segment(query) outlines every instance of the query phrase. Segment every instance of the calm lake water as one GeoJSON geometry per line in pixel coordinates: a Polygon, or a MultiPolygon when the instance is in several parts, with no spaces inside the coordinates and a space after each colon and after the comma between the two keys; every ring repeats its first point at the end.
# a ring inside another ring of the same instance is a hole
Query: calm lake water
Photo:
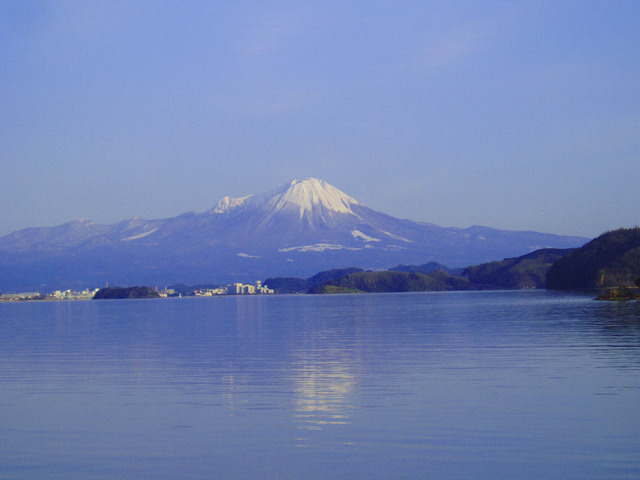
{"type": "Polygon", "coordinates": [[[590,297],[538,291],[522,292],[474,292],[325,296],[272,296],[0,304],[0,479],[331,479],[640,479],[640,303],[597,303],[590,297]]]}

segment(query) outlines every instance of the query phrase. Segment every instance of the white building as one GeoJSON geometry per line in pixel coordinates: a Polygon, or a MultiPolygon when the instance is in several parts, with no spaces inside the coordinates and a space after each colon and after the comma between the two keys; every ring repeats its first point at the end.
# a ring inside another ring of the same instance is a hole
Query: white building
{"type": "Polygon", "coordinates": [[[235,283],[229,286],[228,289],[229,293],[235,295],[242,295],[265,294],[273,294],[274,290],[270,289],[266,286],[263,286],[261,282],[257,281],[254,285],[251,284],[235,283]]]}

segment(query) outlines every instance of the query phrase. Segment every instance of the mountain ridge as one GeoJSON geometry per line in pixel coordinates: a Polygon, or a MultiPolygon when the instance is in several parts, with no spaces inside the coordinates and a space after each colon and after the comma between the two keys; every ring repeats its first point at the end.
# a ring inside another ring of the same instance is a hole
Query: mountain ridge
{"type": "Polygon", "coordinates": [[[616,287],[636,287],[636,281],[640,276],[640,227],[622,228],[606,232],[555,262],[547,273],[547,288],[555,290],[569,290],[598,289],[616,287]]]}
{"type": "Polygon", "coordinates": [[[524,254],[545,247],[563,248],[580,246],[589,239],[533,232],[516,232],[477,226],[463,229],[398,218],[374,210],[320,179],[311,179],[295,180],[279,188],[259,194],[236,197],[223,197],[210,209],[200,213],[189,212],[170,218],[149,220],[136,217],[108,225],[96,224],[86,218],[53,227],[31,228],[18,231],[0,238],[0,289],[33,287],[40,285],[67,287],[98,287],[106,282],[122,284],[153,284],[249,281],[270,276],[307,276],[315,272],[351,265],[369,269],[381,269],[400,264],[422,264],[432,261],[458,267],[524,254]]]}

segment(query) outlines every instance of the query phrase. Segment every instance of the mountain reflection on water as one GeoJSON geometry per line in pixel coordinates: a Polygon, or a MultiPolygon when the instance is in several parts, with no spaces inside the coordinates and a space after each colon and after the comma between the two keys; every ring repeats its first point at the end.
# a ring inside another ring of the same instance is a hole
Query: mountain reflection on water
{"type": "Polygon", "coordinates": [[[640,304],[596,302],[589,297],[553,292],[453,292],[441,293],[326,296],[289,296],[6,304],[0,306],[0,401],[4,416],[0,429],[0,477],[13,478],[312,478],[423,478],[426,472],[435,478],[638,478],[640,474],[640,380],[640,304]]]}

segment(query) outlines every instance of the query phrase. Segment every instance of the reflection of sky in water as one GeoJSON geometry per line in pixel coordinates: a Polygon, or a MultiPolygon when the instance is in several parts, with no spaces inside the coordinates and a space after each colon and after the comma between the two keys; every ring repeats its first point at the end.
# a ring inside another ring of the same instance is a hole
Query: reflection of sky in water
{"type": "Polygon", "coordinates": [[[263,367],[274,362],[279,364],[276,368],[280,378],[290,385],[292,389],[289,403],[297,428],[309,430],[318,430],[327,425],[347,424],[349,416],[356,380],[352,372],[355,353],[351,345],[332,348],[332,344],[337,341],[336,336],[341,334],[341,330],[325,326],[321,330],[309,332],[305,317],[305,310],[298,311],[294,317],[300,321],[298,325],[287,320],[277,326],[278,330],[273,332],[274,323],[283,318],[278,315],[266,318],[268,314],[264,299],[258,297],[250,298],[236,298],[238,336],[245,343],[250,345],[258,341],[252,354],[256,360],[261,362],[263,367]],[[259,350],[269,345],[270,350],[263,353],[259,350]],[[265,333],[265,324],[268,324],[269,331],[265,333]],[[284,356],[278,359],[276,352],[284,356]],[[287,342],[283,343],[284,338],[290,338],[287,342]]]}
{"type": "Polygon", "coordinates": [[[0,305],[0,316],[0,478],[50,478],[86,478],[107,470],[116,478],[422,478],[426,471],[431,478],[524,478],[559,478],[554,466],[565,465],[565,472],[595,472],[590,478],[613,478],[623,467],[635,479],[640,471],[637,398],[640,357],[640,304],[612,305],[546,292],[471,292],[455,294],[193,299],[0,305]]]}
{"type": "Polygon", "coordinates": [[[302,359],[295,367],[295,372],[292,376],[295,388],[294,408],[298,419],[302,422],[300,428],[317,429],[322,425],[333,424],[348,424],[348,411],[353,407],[349,403],[349,397],[354,394],[355,382],[354,376],[350,374],[347,367],[337,362],[318,362],[302,359]]]}

